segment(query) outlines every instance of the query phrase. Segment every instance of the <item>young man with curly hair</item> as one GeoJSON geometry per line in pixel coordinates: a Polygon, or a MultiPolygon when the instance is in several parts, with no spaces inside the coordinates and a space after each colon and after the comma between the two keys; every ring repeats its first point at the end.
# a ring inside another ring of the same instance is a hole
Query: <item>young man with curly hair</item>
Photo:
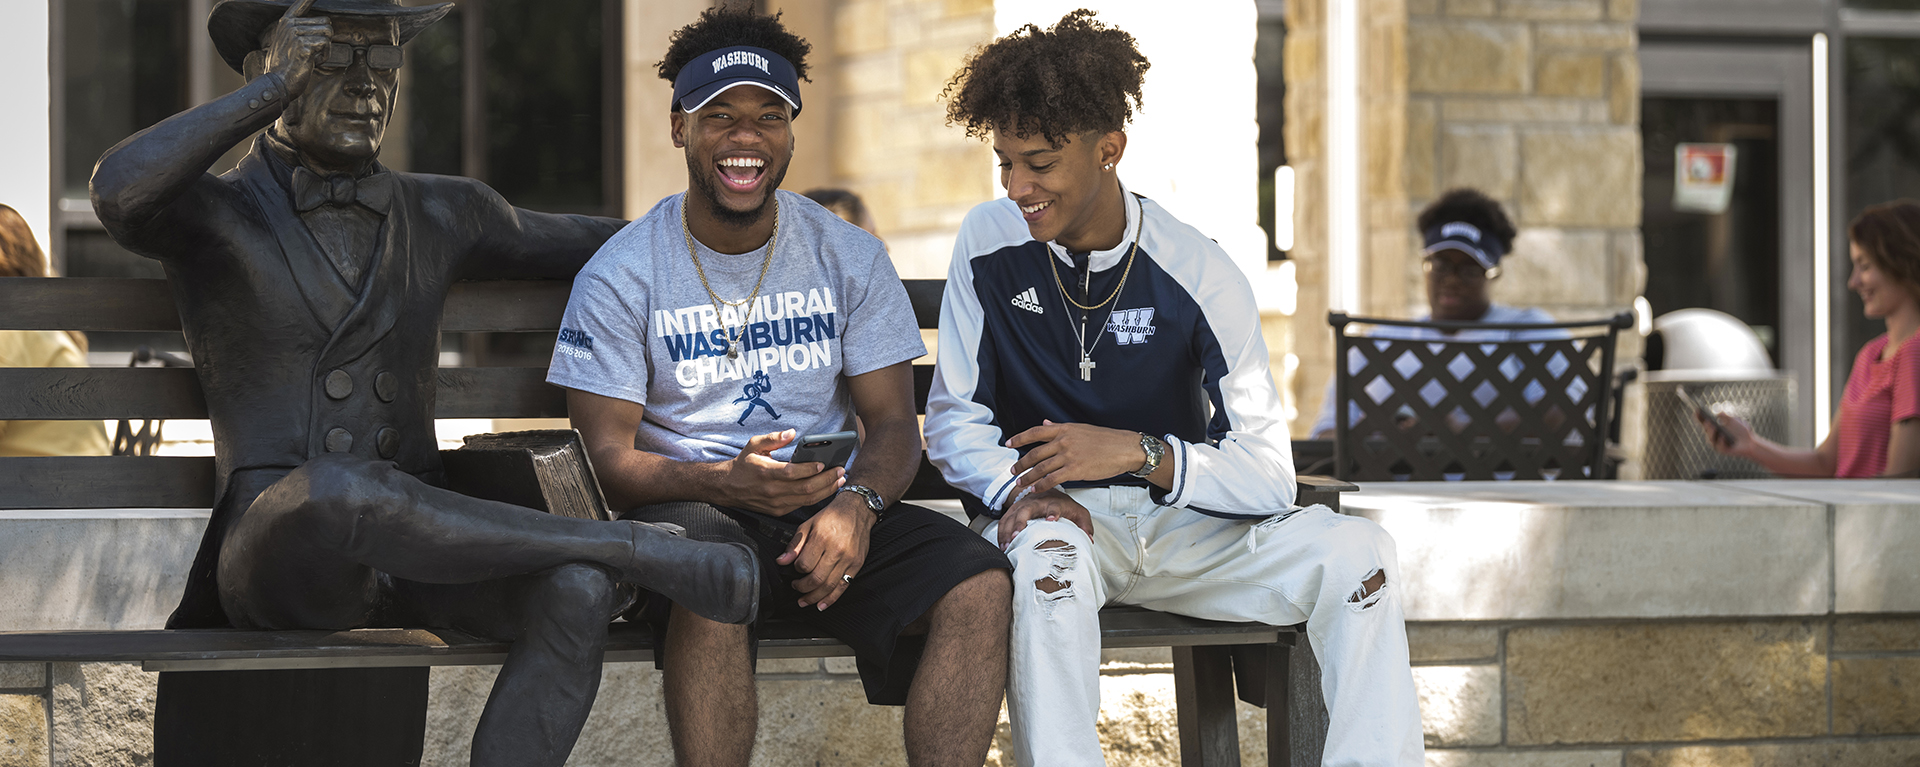
{"type": "Polygon", "coordinates": [[[950,269],[939,332],[938,367],[926,420],[929,455],[948,480],[969,495],[969,512],[989,519],[984,534],[1007,550],[1015,568],[1008,700],[1017,763],[1061,767],[1103,764],[1098,740],[1100,608],[1123,603],[1208,619],[1306,625],[1324,674],[1330,720],[1326,764],[1420,765],[1423,758],[1419,713],[1409,666],[1394,544],[1378,524],[1318,507],[1297,508],[1289,444],[1249,282],[1217,244],[1120,182],[1119,175],[1147,63],[1128,34],[1079,10],[1045,31],[1029,25],[980,49],[947,86],[950,120],[992,143],[1008,198],[977,206],[963,222],[950,269]]]}
{"type": "MultiPolygon", "coordinates": [[[[743,542],[759,552],[767,594],[760,614],[799,620],[826,631],[854,648],[870,703],[905,706],[906,751],[911,765],[980,765],[991,741],[1003,686],[1009,591],[1006,558],[955,520],[897,500],[917,470],[920,448],[909,361],[925,353],[906,293],[881,242],[800,195],[778,190],[792,157],[809,45],[769,15],[716,7],[673,35],[658,74],[675,85],[669,118],[675,146],[684,149],[690,191],[668,197],[608,241],[576,279],[548,380],[567,388],[572,423],[580,430],[609,497],[627,518],[680,525],[693,540],[743,542]],[[844,470],[813,461],[791,462],[797,436],[852,430],[856,415],[864,425],[865,438],[844,470]]],[[[650,614],[660,635],[668,720],[679,765],[747,765],[755,736],[754,631],[705,619],[679,606],[657,603],[650,614]]]]}

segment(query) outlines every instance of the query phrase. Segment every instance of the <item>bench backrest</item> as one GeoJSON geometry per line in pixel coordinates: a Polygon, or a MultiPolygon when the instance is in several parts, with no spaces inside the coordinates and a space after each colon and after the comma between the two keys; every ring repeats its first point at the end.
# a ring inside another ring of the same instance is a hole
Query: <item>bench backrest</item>
{"type": "MultiPolygon", "coordinates": [[[[213,503],[214,469],[212,457],[0,457],[0,508],[210,507],[213,503]]],[[[0,420],[205,419],[206,406],[192,368],[0,368],[0,420]]],[[[0,330],[180,331],[180,320],[164,279],[0,278],[0,330]]],[[[439,368],[436,418],[565,418],[565,391],[545,382],[545,366],[439,368]]],[[[442,313],[442,332],[557,332],[571,288],[567,281],[493,281],[455,284],[442,313]]],[[[906,284],[920,328],[936,328],[945,280],[907,280],[906,284]]],[[[956,498],[925,458],[907,499],[956,498]]],[[[915,365],[915,397],[922,412],[932,380],[932,365],[915,365]]]]}

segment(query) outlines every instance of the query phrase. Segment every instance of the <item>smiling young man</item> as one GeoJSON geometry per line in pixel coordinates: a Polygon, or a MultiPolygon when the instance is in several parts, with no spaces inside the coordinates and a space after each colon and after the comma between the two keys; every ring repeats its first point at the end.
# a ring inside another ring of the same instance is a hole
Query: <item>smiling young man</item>
{"type": "Polygon", "coordinates": [[[926,423],[930,456],[947,480],[968,493],[969,512],[989,518],[983,533],[1007,549],[1015,567],[1008,701],[1017,763],[1053,767],[1103,764],[1096,729],[1099,706],[1099,609],[1123,603],[1216,620],[1306,623],[1321,665],[1331,720],[1326,764],[1420,765],[1423,757],[1419,714],[1408,661],[1393,542],[1375,523],[1319,507],[1297,508],[1288,440],[1249,282],[1217,244],[1144,197],[1127,192],[1117,177],[1147,63],[1128,34],[1078,10],[1048,30],[1026,27],[979,50],[947,87],[950,120],[992,143],[1008,198],[976,207],[963,222],[949,274],[939,332],[938,367],[926,423]]]}
{"type": "MultiPolygon", "coordinates": [[[[689,191],[666,199],[607,243],[576,280],[548,380],[568,388],[569,409],[611,500],[632,519],[679,524],[693,540],[746,543],[759,551],[769,594],[762,612],[819,626],[854,648],[870,702],[906,706],[904,729],[909,764],[978,766],[990,744],[1003,687],[1009,590],[1006,557],[950,518],[896,500],[911,481],[921,452],[909,361],[925,353],[907,296],[880,241],[802,196],[778,190],[791,158],[808,46],[772,16],[715,8],[675,34],[658,71],[675,86],[670,125],[688,165],[689,191]],[[789,463],[798,436],[853,430],[857,415],[866,437],[844,471],[814,462],[789,463]]],[[[663,603],[652,617],[662,635],[667,711],[679,765],[746,765],[754,739],[756,710],[751,633],[663,603]]]]}

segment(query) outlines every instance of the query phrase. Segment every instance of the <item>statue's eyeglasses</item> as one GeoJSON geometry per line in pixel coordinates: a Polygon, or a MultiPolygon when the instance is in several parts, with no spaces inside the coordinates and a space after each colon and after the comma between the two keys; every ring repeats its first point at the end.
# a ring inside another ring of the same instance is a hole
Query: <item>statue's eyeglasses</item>
{"type": "Polygon", "coordinates": [[[329,70],[340,70],[351,66],[357,52],[363,54],[370,69],[387,71],[398,69],[403,63],[402,48],[397,45],[377,45],[357,46],[336,42],[329,44],[325,57],[318,64],[319,68],[329,70]]]}

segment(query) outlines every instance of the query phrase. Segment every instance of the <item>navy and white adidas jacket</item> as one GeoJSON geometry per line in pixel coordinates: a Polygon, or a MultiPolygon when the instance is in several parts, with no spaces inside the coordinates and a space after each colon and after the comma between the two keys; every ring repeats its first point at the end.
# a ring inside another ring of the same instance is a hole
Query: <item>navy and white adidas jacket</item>
{"type": "MultiPolygon", "coordinates": [[[[1224,518],[1264,518],[1291,508],[1296,488],[1288,432],[1274,387],[1251,285],[1219,245],[1151,200],[1127,193],[1127,236],[1115,250],[1072,255],[1056,244],[1034,241],[1014,202],[1004,198],[975,207],[963,221],[945,288],[936,367],[925,423],[929,457],[947,481],[966,493],[969,514],[998,517],[1005,509],[1019,452],[1003,445],[1008,438],[1051,419],[1161,435],[1177,470],[1170,490],[1153,489],[1156,502],[1224,518]],[[1091,381],[1081,380],[1076,332],[1083,314],[1094,367],[1091,381]],[[1065,301],[1062,284],[1080,304],[1092,305],[1113,292],[1125,278],[1124,290],[1110,304],[1085,313],[1065,301]],[[1140,243],[1131,271],[1126,264],[1136,230],[1140,243]]],[[[1067,487],[1149,484],[1124,473],[1106,480],[1067,483],[1067,487]]]]}

